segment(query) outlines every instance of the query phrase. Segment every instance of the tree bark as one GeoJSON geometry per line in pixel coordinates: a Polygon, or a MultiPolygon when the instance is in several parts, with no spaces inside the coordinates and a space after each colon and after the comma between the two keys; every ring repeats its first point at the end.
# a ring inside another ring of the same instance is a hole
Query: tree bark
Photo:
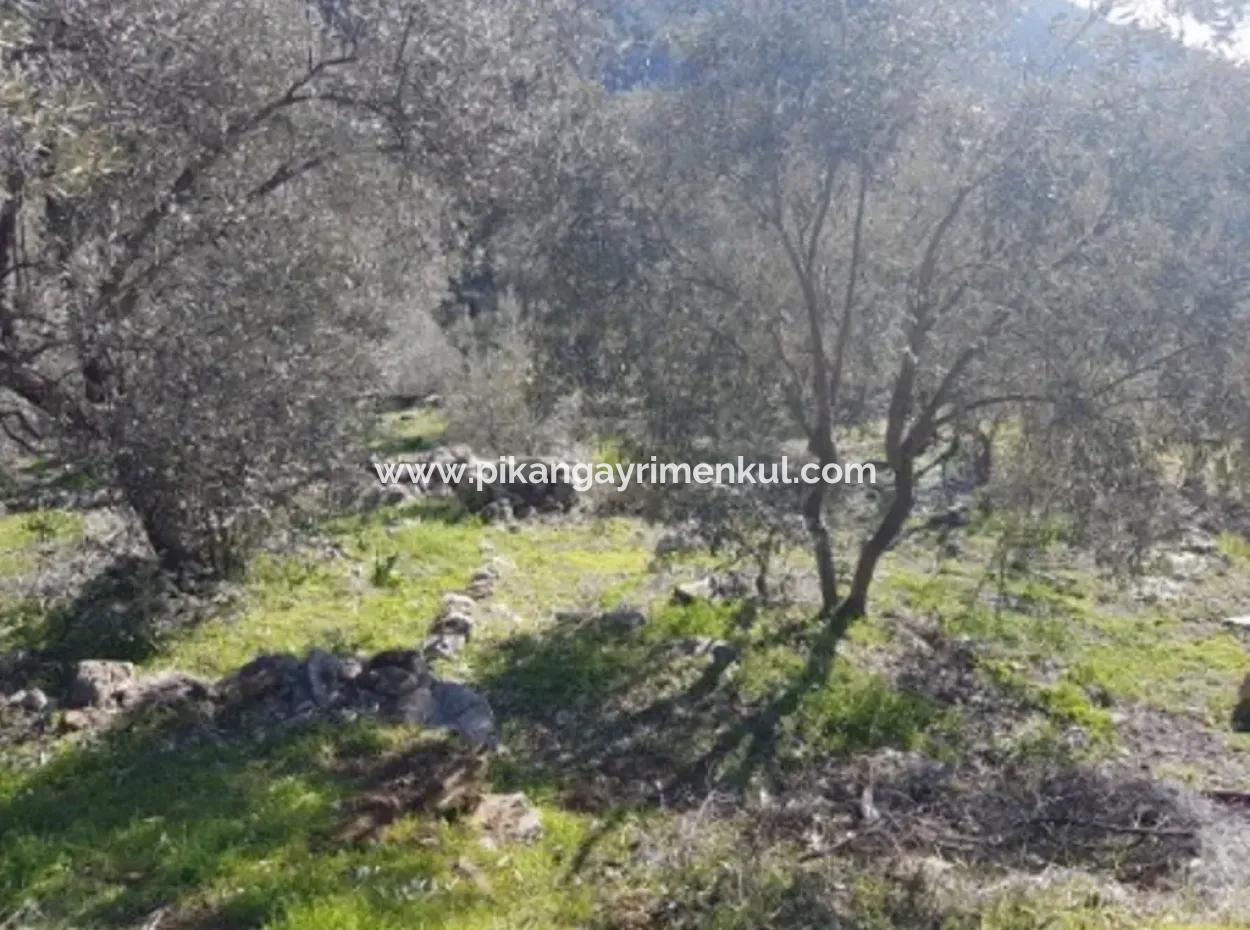
{"type": "Polygon", "coordinates": [[[812,540],[813,552],[818,574],[821,594],[822,613],[828,614],[836,608],[838,600],[836,572],[830,532],[824,521],[823,512],[826,486],[822,483],[813,485],[804,503],[803,513],[807,530],[812,540]]]}

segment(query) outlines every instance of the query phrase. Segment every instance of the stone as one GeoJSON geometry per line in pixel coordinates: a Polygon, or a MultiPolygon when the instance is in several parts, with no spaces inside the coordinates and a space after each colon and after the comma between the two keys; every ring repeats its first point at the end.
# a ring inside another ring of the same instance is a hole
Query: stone
{"type": "Polygon", "coordinates": [[[39,712],[47,708],[50,702],[45,693],[40,688],[32,688],[17,693],[10,698],[10,703],[20,707],[26,711],[39,712]]]}
{"type": "Polygon", "coordinates": [[[686,605],[702,600],[709,600],[714,594],[713,582],[711,577],[687,582],[677,585],[672,592],[672,599],[675,604],[686,605]]]}
{"type": "Polygon", "coordinates": [[[366,665],[366,672],[388,667],[393,667],[405,670],[427,679],[429,675],[428,667],[420,653],[416,650],[406,649],[404,650],[385,650],[378,653],[371,658],[366,665]]]}
{"type": "Polygon", "coordinates": [[[473,581],[467,589],[467,594],[475,600],[479,601],[484,600],[492,596],[493,592],[493,580],[483,580],[473,581]]]}
{"type": "Polygon", "coordinates": [[[614,632],[625,633],[635,632],[647,624],[647,616],[640,610],[626,606],[620,606],[599,616],[599,623],[614,632]]]}
{"type": "Polygon", "coordinates": [[[1175,580],[1182,581],[1195,579],[1206,573],[1209,568],[1208,561],[1203,555],[1190,551],[1181,551],[1165,553],[1163,561],[1169,577],[1175,580]]]}
{"type": "Polygon", "coordinates": [[[1136,587],[1136,595],[1138,599],[1147,604],[1164,603],[1175,601],[1181,597],[1183,591],[1180,585],[1172,579],[1159,576],[1145,576],[1140,579],[1136,587]]]}
{"type": "Polygon", "coordinates": [[[443,596],[440,607],[440,615],[463,614],[472,615],[476,607],[476,602],[471,598],[463,594],[455,593],[448,593],[443,596]]]}
{"type": "Polygon", "coordinates": [[[240,699],[250,702],[275,694],[283,690],[288,682],[299,673],[302,664],[295,656],[285,653],[261,655],[246,664],[227,680],[227,689],[235,692],[240,699]]]}
{"type": "Polygon", "coordinates": [[[431,628],[431,632],[436,635],[449,634],[460,636],[466,640],[470,638],[475,625],[473,618],[469,614],[456,612],[443,615],[436,619],[431,628]]]}
{"type": "Polygon", "coordinates": [[[311,650],[305,663],[305,669],[309,691],[316,705],[323,708],[335,703],[341,696],[341,687],[348,679],[341,661],[336,657],[320,649],[311,650]]]}
{"type": "Polygon", "coordinates": [[[422,651],[427,660],[447,659],[452,658],[462,652],[467,644],[467,637],[453,632],[437,634],[428,638],[423,645],[422,651]]]}
{"type": "Polygon", "coordinates": [[[483,519],[489,523],[510,523],[516,518],[510,501],[506,498],[501,498],[489,502],[481,508],[480,513],[483,519]]]}
{"type": "Polygon", "coordinates": [[[395,722],[425,726],[431,725],[435,715],[435,705],[431,687],[423,686],[397,696],[381,708],[383,715],[395,722]]]}
{"type": "Polygon", "coordinates": [[[362,675],[360,681],[366,688],[384,696],[398,697],[417,690],[425,684],[428,679],[409,669],[390,664],[367,669],[362,675]]]}
{"type": "Polygon", "coordinates": [[[733,646],[724,641],[701,636],[690,636],[677,641],[674,645],[675,650],[680,654],[687,656],[709,656],[718,664],[727,665],[738,659],[738,652],[733,646]]]}
{"type": "Polygon", "coordinates": [[[84,708],[67,710],[61,715],[60,722],[61,729],[66,732],[79,732],[93,728],[101,722],[100,711],[84,708]]]}
{"type": "Polygon", "coordinates": [[[434,681],[431,690],[434,706],[429,725],[455,731],[470,744],[479,747],[496,748],[498,740],[494,716],[489,704],[483,697],[472,689],[460,683],[447,681],[434,681]]]}
{"type": "Polygon", "coordinates": [[[1181,543],[1182,549],[1187,552],[1205,556],[1216,555],[1219,551],[1218,541],[1213,535],[1200,529],[1192,529],[1184,534],[1181,543]]]}
{"type": "Polygon", "coordinates": [[[532,844],[542,837],[544,830],[539,812],[522,792],[508,794],[485,794],[470,819],[473,824],[483,831],[485,844],[492,848],[506,844],[532,844]]]}
{"type": "Polygon", "coordinates": [[[70,702],[77,707],[104,708],[120,706],[126,703],[134,689],[134,667],[132,663],[106,660],[85,660],[78,663],[70,689],[70,702]]]}

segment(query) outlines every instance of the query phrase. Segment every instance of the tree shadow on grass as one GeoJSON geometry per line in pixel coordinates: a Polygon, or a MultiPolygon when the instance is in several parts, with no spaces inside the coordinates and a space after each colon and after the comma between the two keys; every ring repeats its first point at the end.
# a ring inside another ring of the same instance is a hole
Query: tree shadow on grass
{"type": "MultiPolygon", "coordinates": [[[[213,889],[231,902],[218,926],[251,926],[263,919],[279,895],[266,904],[253,892],[230,894],[232,883],[250,884],[270,869],[298,869],[312,835],[329,824],[346,785],[326,762],[335,755],[366,753],[376,745],[368,728],[287,730],[257,742],[179,744],[167,727],[138,730],[116,729],[102,735],[96,744],[72,749],[41,768],[11,778],[0,798],[5,854],[0,864],[0,914],[13,913],[32,900],[48,920],[88,926],[124,926],[159,908],[180,908],[213,889]]],[[[300,880],[287,874],[287,894],[296,890],[300,880]]],[[[269,877],[269,892],[282,892],[269,877]]]]}
{"type": "Polygon", "coordinates": [[[172,612],[182,596],[154,561],[133,557],[121,557],[106,564],[80,586],[69,601],[49,607],[33,600],[14,601],[0,612],[13,645],[26,650],[43,663],[65,667],[82,659],[99,658],[141,662],[156,654],[162,636],[177,622],[172,612]]]}
{"type": "MultiPolygon", "coordinates": [[[[700,636],[645,629],[620,631],[600,618],[572,619],[540,632],[523,634],[496,644],[477,657],[478,680],[505,726],[504,739],[511,753],[499,766],[504,777],[517,788],[556,795],[572,809],[600,812],[618,807],[683,807],[701,803],[713,781],[722,734],[733,733],[756,718],[725,679],[744,646],[700,636]],[[699,769],[703,780],[685,777],[699,769]]],[[[746,638],[753,605],[743,602],[726,619],[725,634],[746,638]]],[[[814,677],[794,685],[796,695],[816,681],[814,677]]]]}

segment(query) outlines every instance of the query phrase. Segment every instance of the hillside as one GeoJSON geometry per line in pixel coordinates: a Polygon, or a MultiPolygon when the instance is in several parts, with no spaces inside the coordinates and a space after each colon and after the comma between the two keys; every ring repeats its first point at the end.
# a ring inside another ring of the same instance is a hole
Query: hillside
{"type": "Polygon", "coordinates": [[[197,604],[193,621],[178,597],[87,587],[77,600],[38,594],[70,564],[87,574],[106,511],[15,511],[4,518],[5,649],[37,649],[42,664],[24,670],[54,701],[38,711],[5,706],[0,909],[10,926],[200,928],[965,926],[984,928],[1246,927],[1244,864],[1250,848],[1250,737],[1229,728],[1250,634],[1221,620],[1250,600],[1250,544],[1237,534],[1195,535],[1161,557],[1158,577],[1126,587],[1101,576],[1075,551],[1042,544],[1025,565],[999,565],[992,524],[950,530],[942,556],[921,538],[891,552],[871,619],[856,627],[826,683],[803,695],[771,758],[728,736],[805,675],[803,567],[795,552],[793,596],[771,603],[718,595],[674,604],[674,586],[723,570],[700,548],[655,558],[664,527],[586,512],[501,524],[482,523],[445,498],[418,498],[328,522],[295,550],[262,557],[244,583],[197,604]],[[435,664],[438,676],[467,683],[491,701],[504,750],[487,760],[454,734],[344,712],[285,718],[265,704],[243,723],[191,712],[186,703],[140,704],[88,720],[74,714],[58,670],[81,658],[135,659],[139,678],[175,668],[215,683],[263,653],[356,655],[417,646],[447,593],[474,590],[474,629],[464,652],[435,664]],[[709,791],[706,763],[715,756],[736,772],[709,791]],[[97,642],[119,642],[119,624],[132,628],[134,646],[94,653],[97,642]],[[495,812],[483,800],[522,793],[495,812]]]}

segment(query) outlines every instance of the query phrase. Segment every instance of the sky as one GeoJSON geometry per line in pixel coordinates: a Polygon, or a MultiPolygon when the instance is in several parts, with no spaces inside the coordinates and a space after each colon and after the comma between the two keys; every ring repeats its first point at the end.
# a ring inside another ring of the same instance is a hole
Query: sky
{"type": "MultiPolygon", "coordinates": [[[[1168,10],[1166,0],[1121,0],[1116,4],[1123,9],[1114,19],[1134,19],[1142,25],[1166,30],[1189,46],[1213,48],[1213,35],[1210,29],[1197,22],[1191,17],[1178,17],[1168,10]]],[[[1246,22],[1242,24],[1227,47],[1220,48],[1218,52],[1245,64],[1250,64],[1250,15],[1246,22]]]]}

